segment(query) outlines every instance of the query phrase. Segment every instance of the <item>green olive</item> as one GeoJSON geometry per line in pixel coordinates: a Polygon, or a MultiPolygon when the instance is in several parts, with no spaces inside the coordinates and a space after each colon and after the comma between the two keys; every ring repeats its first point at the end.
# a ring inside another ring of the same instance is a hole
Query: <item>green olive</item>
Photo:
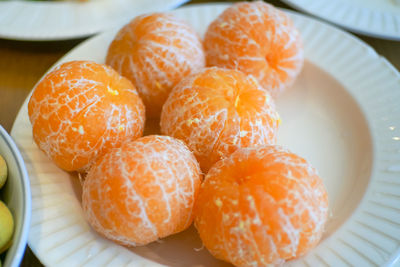
{"type": "Polygon", "coordinates": [[[0,154],[0,187],[1,189],[4,184],[5,184],[7,177],[8,172],[6,163],[3,157],[0,154]]]}
{"type": "Polygon", "coordinates": [[[0,202],[0,254],[10,247],[13,233],[14,229],[14,222],[13,217],[10,211],[6,205],[1,201],[0,202]]]}

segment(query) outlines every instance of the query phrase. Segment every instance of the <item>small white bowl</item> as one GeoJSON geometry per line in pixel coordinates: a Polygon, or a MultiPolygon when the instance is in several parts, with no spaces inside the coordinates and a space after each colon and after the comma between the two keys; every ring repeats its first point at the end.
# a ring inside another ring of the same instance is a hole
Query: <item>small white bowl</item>
{"type": "Polygon", "coordinates": [[[15,143],[2,126],[0,124],[0,153],[7,163],[8,171],[8,178],[6,184],[1,190],[1,198],[6,204],[13,215],[15,224],[12,246],[5,252],[6,254],[5,260],[3,263],[3,267],[16,267],[20,265],[26,247],[31,216],[31,197],[30,184],[26,168],[22,157],[15,143]]]}

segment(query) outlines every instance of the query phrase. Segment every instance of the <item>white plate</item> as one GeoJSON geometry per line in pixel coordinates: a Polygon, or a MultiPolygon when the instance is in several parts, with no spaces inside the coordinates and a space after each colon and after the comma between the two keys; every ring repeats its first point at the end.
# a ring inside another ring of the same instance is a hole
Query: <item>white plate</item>
{"type": "Polygon", "coordinates": [[[146,12],[165,11],[176,7],[189,0],[90,0],[84,3],[71,1],[57,1],[53,2],[41,1],[13,1],[0,1],[0,38],[19,40],[33,40],[37,41],[54,40],[61,40],[85,37],[126,23],[132,18],[138,14],[146,12]]]}
{"type": "MultiPolygon", "coordinates": [[[[302,15],[289,12],[304,38],[306,61],[304,68],[294,86],[283,94],[277,104],[283,120],[279,142],[311,161],[319,171],[327,187],[332,215],[321,243],[306,256],[289,264],[297,264],[301,266],[335,266],[348,265],[361,266],[378,265],[393,263],[399,257],[400,231],[400,84],[400,74],[383,58],[363,42],[340,30],[302,15]]],[[[80,203],[80,189],[78,180],[75,176],[60,170],[45,157],[33,142],[30,125],[27,114],[27,99],[17,117],[12,132],[25,158],[31,180],[33,199],[32,222],[29,239],[29,245],[42,262],[47,265],[77,266],[83,264],[90,266],[120,266],[124,264],[152,266],[156,263],[172,266],[225,266],[222,262],[213,259],[205,249],[197,251],[202,245],[193,228],[181,233],[144,247],[128,249],[106,240],[95,233],[84,220],[80,203]]],[[[117,31],[113,30],[88,40],[65,56],[59,63],[71,60],[86,59],[104,63],[107,47],[117,31]]],[[[173,12],[188,21],[203,35],[208,24],[228,6],[220,4],[195,6],[179,9],[173,12]]]]}
{"type": "Polygon", "coordinates": [[[396,40],[400,40],[400,0],[280,0],[298,9],[343,27],[356,33],[384,39],[396,40]]]}

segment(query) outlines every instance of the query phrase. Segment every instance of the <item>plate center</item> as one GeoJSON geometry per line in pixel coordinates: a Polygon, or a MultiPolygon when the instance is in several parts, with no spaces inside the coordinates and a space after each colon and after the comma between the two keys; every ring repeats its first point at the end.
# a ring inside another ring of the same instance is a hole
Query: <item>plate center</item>
{"type": "Polygon", "coordinates": [[[277,102],[278,111],[283,119],[278,136],[278,143],[285,146],[295,153],[305,158],[318,170],[320,176],[323,180],[328,192],[330,211],[330,216],[324,238],[330,235],[344,223],[358,205],[365,191],[370,179],[372,158],[372,144],[369,130],[364,116],[355,100],[339,82],[316,66],[306,61],[303,70],[293,87],[289,89],[280,96],[277,102]]]}

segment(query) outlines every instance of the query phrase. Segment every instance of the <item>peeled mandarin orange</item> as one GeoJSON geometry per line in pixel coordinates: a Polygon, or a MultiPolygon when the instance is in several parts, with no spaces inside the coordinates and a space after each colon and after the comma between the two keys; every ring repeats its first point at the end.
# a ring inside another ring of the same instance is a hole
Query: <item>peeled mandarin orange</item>
{"type": "Polygon", "coordinates": [[[108,238],[124,245],[131,246],[145,245],[158,239],[184,230],[193,222],[193,206],[202,178],[199,166],[194,156],[182,142],[171,137],[153,135],[140,138],[134,141],[124,143],[121,147],[113,149],[98,160],[89,171],[83,185],[83,195],[82,199],[83,209],[89,222],[96,231],[108,238]]]}
{"type": "Polygon", "coordinates": [[[317,245],[323,233],[328,213],[328,202],[327,193],[322,181],[313,167],[304,159],[279,146],[262,146],[255,148],[245,148],[239,149],[228,157],[216,163],[207,174],[199,192],[195,207],[195,225],[205,246],[215,257],[232,263],[237,266],[265,266],[282,264],[287,260],[301,256],[317,245]]]}
{"type": "Polygon", "coordinates": [[[151,14],[139,16],[121,29],[109,47],[106,62],[114,68],[124,76],[131,80],[138,90],[145,104],[148,117],[159,117],[162,106],[172,88],[184,77],[192,73],[197,71],[205,66],[205,57],[202,44],[196,32],[186,23],[170,14],[164,13],[155,13],[151,14]]]}
{"type": "Polygon", "coordinates": [[[135,139],[141,136],[143,132],[145,117],[145,111],[144,106],[132,83],[108,66],[88,61],[71,61],[57,67],[43,78],[35,87],[28,105],[29,117],[33,127],[33,137],[39,148],[61,168],[68,171],[83,170],[87,169],[96,158],[111,148],[129,139],[135,139]]]}
{"type": "Polygon", "coordinates": [[[211,23],[205,35],[204,44],[206,53],[207,65],[238,69],[248,74],[252,74],[267,91],[268,89],[274,98],[283,90],[292,84],[299,73],[302,67],[304,59],[301,37],[298,31],[294,26],[290,18],[283,12],[268,4],[261,1],[249,3],[238,3],[225,10],[216,20],[211,23]]]}
{"type": "Polygon", "coordinates": [[[263,90],[255,79],[236,70],[231,70],[214,67],[205,69],[184,79],[174,88],[163,107],[160,124],[162,133],[183,140],[195,154],[203,170],[207,171],[213,163],[235,151],[238,147],[245,147],[275,143],[277,130],[280,120],[272,99],[267,91],[263,90]]]}

